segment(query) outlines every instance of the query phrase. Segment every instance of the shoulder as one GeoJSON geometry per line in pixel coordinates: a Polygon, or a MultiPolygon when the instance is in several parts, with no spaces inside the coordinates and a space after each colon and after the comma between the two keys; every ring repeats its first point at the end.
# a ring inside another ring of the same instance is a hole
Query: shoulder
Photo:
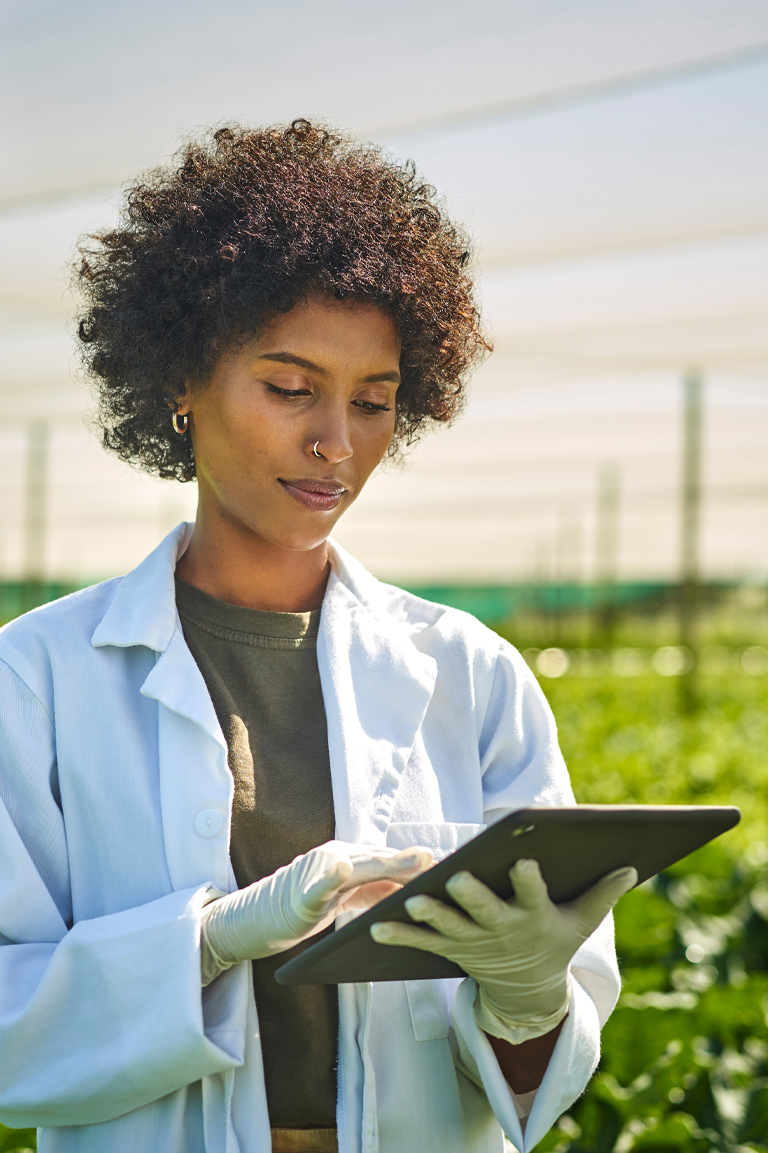
{"type": "Polygon", "coordinates": [[[77,636],[87,637],[88,644],[95,629],[103,617],[123,579],[118,577],[85,588],[31,610],[0,628],[0,657],[7,647],[30,643],[34,640],[46,640],[53,643],[65,636],[69,641],[77,636]]]}
{"type": "Polygon", "coordinates": [[[77,668],[84,658],[93,654],[91,639],[111,602],[123,578],[115,578],[76,592],[27,612],[0,628],[0,661],[11,668],[41,700],[50,696],[55,669],[68,670],[70,676],[77,676],[77,668]]]}
{"type": "Polygon", "coordinates": [[[474,666],[477,672],[482,669],[492,673],[499,658],[527,670],[526,664],[512,646],[471,614],[449,606],[424,599],[400,587],[378,580],[350,555],[334,544],[334,566],[340,578],[361,602],[381,620],[391,627],[400,629],[409,635],[415,647],[438,659],[451,657],[474,666]]]}
{"type": "Polygon", "coordinates": [[[506,644],[498,635],[469,613],[441,603],[427,600],[397,586],[378,581],[381,607],[388,617],[399,622],[415,634],[428,630],[447,643],[455,644],[465,648],[496,653],[506,644]]]}
{"type": "Polygon", "coordinates": [[[378,581],[366,573],[368,604],[388,626],[381,633],[385,637],[391,629],[403,630],[417,650],[434,660],[437,667],[434,699],[442,717],[448,715],[459,725],[469,706],[476,723],[481,754],[513,764],[523,751],[531,752],[534,761],[546,767],[546,774],[562,765],[553,717],[540,686],[525,660],[516,648],[469,613],[421,598],[399,587],[378,581]]]}

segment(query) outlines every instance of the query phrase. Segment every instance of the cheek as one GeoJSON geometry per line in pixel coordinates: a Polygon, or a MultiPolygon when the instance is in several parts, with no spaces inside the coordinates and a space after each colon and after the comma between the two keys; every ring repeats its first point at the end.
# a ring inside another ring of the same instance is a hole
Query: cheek
{"type": "Polygon", "coordinates": [[[396,416],[394,412],[385,414],[386,420],[382,417],[363,419],[358,428],[358,451],[367,457],[373,459],[380,459],[385,455],[394,435],[396,416]]]}
{"type": "Polygon", "coordinates": [[[373,461],[371,468],[372,471],[378,464],[385,457],[393,439],[395,428],[395,422],[393,417],[387,424],[386,428],[376,430],[376,434],[371,439],[371,445],[370,450],[373,461]]]}
{"type": "Polygon", "coordinates": [[[206,419],[204,426],[198,429],[199,449],[203,457],[219,472],[244,471],[249,472],[258,471],[259,463],[282,448],[286,430],[274,419],[273,414],[245,398],[243,403],[237,404],[237,398],[225,397],[222,404],[205,413],[206,419]]]}

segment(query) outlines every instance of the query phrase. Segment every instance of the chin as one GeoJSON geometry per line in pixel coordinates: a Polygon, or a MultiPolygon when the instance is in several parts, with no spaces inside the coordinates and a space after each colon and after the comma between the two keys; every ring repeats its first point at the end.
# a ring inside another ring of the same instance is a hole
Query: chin
{"type": "Polygon", "coordinates": [[[277,531],[270,533],[260,533],[256,530],[257,534],[274,547],[297,552],[309,552],[323,546],[332,532],[333,526],[325,530],[316,530],[310,534],[306,531],[277,531]]]}
{"type": "Polygon", "coordinates": [[[341,515],[341,510],[337,510],[337,515],[332,517],[314,512],[305,512],[299,509],[266,509],[255,499],[249,506],[243,501],[239,507],[230,507],[224,511],[226,518],[239,532],[243,532],[271,547],[296,552],[311,552],[324,544],[333,531],[341,515]]]}
{"type": "Polygon", "coordinates": [[[303,540],[292,540],[279,542],[279,546],[288,551],[299,552],[311,552],[325,545],[330,534],[323,535],[323,537],[309,541],[303,540]]]}

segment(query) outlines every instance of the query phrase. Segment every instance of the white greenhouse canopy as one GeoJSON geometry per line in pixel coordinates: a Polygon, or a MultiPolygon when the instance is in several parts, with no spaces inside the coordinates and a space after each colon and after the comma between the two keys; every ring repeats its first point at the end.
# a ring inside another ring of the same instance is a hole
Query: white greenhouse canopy
{"type": "Polygon", "coordinates": [[[307,116],[327,119],[414,161],[472,233],[478,250],[482,297],[497,351],[476,375],[465,417],[415,450],[408,468],[382,471],[340,527],[339,539],[380,575],[406,582],[492,582],[593,577],[599,478],[611,469],[620,493],[619,570],[626,579],[671,579],[677,575],[682,379],[687,370],[702,373],[704,397],[702,567],[713,578],[764,578],[768,568],[768,9],[763,0],[340,0],[217,0],[8,2],[0,10],[0,100],[0,581],[36,570],[52,579],[87,580],[117,573],[136,563],[177,520],[194,515],[195,487],[147,479],[106,456],[87,427],[88,391],[75,375],[67,269],[79,234],[113,219],[121,186],[174,151],[184,133],[224,120],[260,124],[307,116]]]}

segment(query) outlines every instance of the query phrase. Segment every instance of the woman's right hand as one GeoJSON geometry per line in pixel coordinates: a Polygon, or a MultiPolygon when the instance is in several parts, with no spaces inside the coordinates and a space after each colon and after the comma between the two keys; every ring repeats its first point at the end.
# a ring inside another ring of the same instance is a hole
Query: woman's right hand
{"type": "Polygon", "coordinates": [[[203,984],[207,985],[224,970],[245,959],[256,959],[281,952],[328,927],[341,912],[368,909],[434,864],[430,850],[418,847],[398,851],[337,841],[332,841],[311,850],[263,880],[212,901],[203,911],[201,949],[203,984]]]}

